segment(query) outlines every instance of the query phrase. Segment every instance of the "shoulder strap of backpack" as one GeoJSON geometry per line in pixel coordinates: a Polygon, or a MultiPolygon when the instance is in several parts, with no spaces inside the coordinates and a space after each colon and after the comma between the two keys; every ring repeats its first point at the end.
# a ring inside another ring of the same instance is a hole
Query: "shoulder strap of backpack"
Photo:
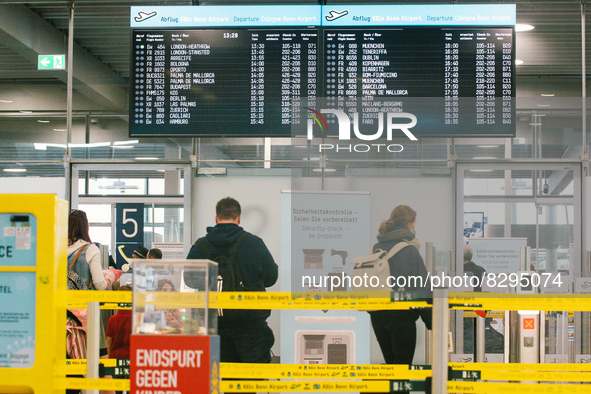
{"type": "MultiPolygon", "coordinates": [[[[234,257],[238,251],[243,241],[251,235],[249,232],[244,231],[234,242],[228,251],[227,256],[234,257]]],[[[205,259],[209,259],[213,253],[211,249],[207,243],[201,238],[196,241],[195,245],[201,253],[205,259]]]]}
{"type": "Polygon", "coordinates": [[[391,258],[397,253],[404,248],[410,245],[412,245],[406,241],[401,241],[392,247],[385,257],[388,261],[391,258]]]}
{"type": "Polygon", "coordinates": [[[79,250],[75,257],[69,266],[70,270],[75,263],[79,257],[82,252],[89,244],[84,244],[79,250]]]}
{"type": "Polygon", "coordinates": [[[204,259],[209,259],[212,254],[212,252],[208,244],[201,238],[200,238],[196,241],[195,245],[199,251],[200,251],[203,256],[204,259]]]}
{"type": "Polygon", "coordinates": [[[228,256],[233,258],[237,254],[238,250],[245,239],[248,238],[251,234],[245,231],[236,239],[236,240],[231,247],[228,252],[228,256]]]}

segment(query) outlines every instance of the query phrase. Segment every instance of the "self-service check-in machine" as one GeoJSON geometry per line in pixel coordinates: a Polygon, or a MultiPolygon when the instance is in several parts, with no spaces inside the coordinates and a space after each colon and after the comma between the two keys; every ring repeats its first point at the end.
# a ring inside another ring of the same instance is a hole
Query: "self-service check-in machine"
{"type": "Polygon", "coordinates": [[[64,393],[65,387],[60,389],[56,371],[64,371],[66,346],[65,339],[66,315],[65,304],[67,247],[67,202],[58,199],[56,195],[0,195],[0,393],[64,393]]]}

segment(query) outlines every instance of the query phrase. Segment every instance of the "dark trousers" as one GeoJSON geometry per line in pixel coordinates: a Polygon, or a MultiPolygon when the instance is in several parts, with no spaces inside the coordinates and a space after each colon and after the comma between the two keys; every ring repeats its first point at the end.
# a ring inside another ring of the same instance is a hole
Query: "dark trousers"
{"type": "MultiPolygon", "coordinates": [[[[224,362],[261,363],[271,363],[271,349],[275,341],[273,332],[264,320],[259,322],[252,322],[245,326],[241,326],[237,324],[233,327],[218,327],[218,334],[220,337],[220,361],[224,362]]],[[[242,379],[225,379],[228,380],[244,380],[242,379]]],[[[246,394],[252,393],[242,393],[246,394]]]]}
{"type": "Polygon", "coordinates": [[[390,311],[378,311],[370,313],[372,326],[383,355],[387,364],[412,364],[416,343],[416,315],[407,311],[388,310],[390,311]]]}
{"type": "Polygon", "coordinates": [[[238,323],[233,327],[219,327],[218,332],[220,339],[220,362],[264,363],[271,363],[271,349],[275,340],[273,332],[264,320],[243,326],[238,323]]]}

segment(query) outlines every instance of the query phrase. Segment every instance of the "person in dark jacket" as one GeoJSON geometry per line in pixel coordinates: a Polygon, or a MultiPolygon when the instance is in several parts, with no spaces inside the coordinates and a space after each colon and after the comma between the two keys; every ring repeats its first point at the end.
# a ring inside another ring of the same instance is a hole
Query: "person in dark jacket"
{"type": "MultiPolygon", "coordinates": [[[[270,310],[250,310],[237,321],[227,322],[221,317],[218,321],[218,333],[220,337],[220,361],[225,362],[271,363],[271,357],[270,350],[274,343],[274,335],[266,321],[270,314],[270,310]]],[[[268,287],[274,285],[278,277],[278,267],[262,239],[255,235],[251,235],[244,239],[236,254],[235,259],[240,271],[242,281],[247,291],[264,291],[268,287]]],[[[203,239],[215,255],[226,254],[232,245],[244,231],[240,226],[241,218],[241,208],[239,202],[230,196],[219,201],[216,206],[216,227],[207,227],[207,234],[203,239]]],[[[186,259],[203,259],[203,255],[196,245],[193,245],[186,259]]],[[[190,281],[185,278],[185,282],[190,286],[190,281]]]]}
{"type": "MultiPolygon", "coordinates": [[[[378,241],[373,248],[374,253],[379,249],[388,251],[401,241],[411,243],[389,259],[390,275],[400,284],[406,283],[404,290],[409,291],[425,291],[426,296],[430,286],[427,280],[427,270],[419,252],[420,240],[415,236],[416,212],[406,205],[401,205],[394,208],[389,219],[381,223],[379,230],[378,241]],[[422,277],[422,283],[418,280],[407,280],[411,277],[422,277]]],[[[412,364],[416,343],[416,320],[421,317],[428,329],[431,329],[432,318],[430,309],[423,310],[386,310],[370,312],[372,326],[384,357],[386,364],[412,364]]],[[[396,291],[401,289],[395,284],[392,289],[396,291]]]]}
{"type": "Polygon", "coordinates": [[[471,261],[473,256],[473,252],[472,248],[468,245],[464,245],[464,254],[463,263],[464,273],[469,276],[475,276],[480,279],[477,281],[473,281],[474,284],[477,284],[472,291],[476,292],[482,292],[482,285],[486,271],[483,267],[477,265],[471,261]]]}

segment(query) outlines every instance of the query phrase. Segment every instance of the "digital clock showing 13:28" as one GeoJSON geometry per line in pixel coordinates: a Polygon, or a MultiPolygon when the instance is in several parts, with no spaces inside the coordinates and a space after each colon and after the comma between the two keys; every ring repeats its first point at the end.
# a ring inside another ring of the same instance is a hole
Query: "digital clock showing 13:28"
{"type": "Polygon", "coordinates": [[[230,32],[228,33],[223,33],[223,38],[226,39],[238,38],[238,33],[236,32],[230,32]]]}

